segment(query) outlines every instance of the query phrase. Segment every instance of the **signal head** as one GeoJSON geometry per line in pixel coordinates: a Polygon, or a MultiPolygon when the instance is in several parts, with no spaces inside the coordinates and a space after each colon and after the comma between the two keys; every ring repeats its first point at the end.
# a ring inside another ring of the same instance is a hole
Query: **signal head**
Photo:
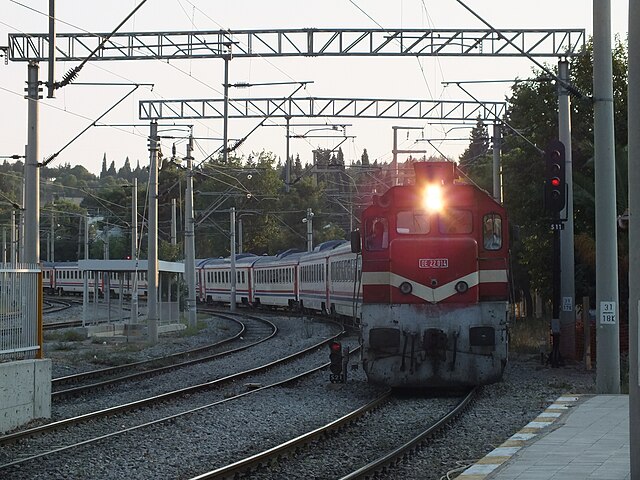
{"type": "Polygon", "coordinates": [[[565,207],[566,201],[565,166],[565,151],[564,144],[557,140],[553,140],[546,149],[544,156],[545,164],[545,186],[544,190],[545,208],[552,212],[559,212],[565,207]]]}

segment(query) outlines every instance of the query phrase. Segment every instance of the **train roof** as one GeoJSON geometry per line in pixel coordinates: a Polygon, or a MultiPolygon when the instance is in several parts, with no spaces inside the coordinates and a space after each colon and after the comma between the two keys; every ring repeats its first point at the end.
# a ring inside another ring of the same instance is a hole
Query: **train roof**
{"type": "Polygon", "coordinates": [[[332,254],[335,249],[343,245],[348,244],[347,240],[329,240],[331,241],[324,242],[320,244],[311,252],[304,253],[300,258],[300,262],[307,261],[322,258],[324,258],[332,254]]]}
{"type": "Polygon", "coordinates": [[[277,255],[273,256],[265,256],[260,258],[255,264],[257,266],[264,267],[269,266],[273,266],[285,264],[296,264],[299,260],[302,255],[307,253],[296,249],[289,249],[277,255]]]}
{"type": "MultiPolygon", "coordinates": [[[[148,270],[148,260],[104,260],[91,259],[87,260],[81,260],[76,263],[80,271],[100,271],[104,272],[109,271],[125,272],[142,271],[148,270]]],[[[171,262],[158,260],[158,272],[184,273],[184,262],[171,262]]]]}
{"type": "MultiPolygon", "coordinates": [[[[211,267],[222,267],[230,265],[230,257],[226,257],[224,258],[212,258],[202,259],[196,260],[196,268],[211,267]]],[[[241,254],[237,254],[235,258],[236,258],[236,266],[248,266],[252,265],[259,259],[264,258],[254,254],[245,253],[241,254]]]]}

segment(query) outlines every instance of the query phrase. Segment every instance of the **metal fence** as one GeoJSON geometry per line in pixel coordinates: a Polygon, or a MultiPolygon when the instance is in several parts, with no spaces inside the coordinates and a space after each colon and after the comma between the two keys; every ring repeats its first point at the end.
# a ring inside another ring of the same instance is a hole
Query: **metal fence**
{"type": "Polygon", "coordinates": [[[40,266],[32,264],[0,264],[0,362],[37,358],[42,358],[42,276],[40,266]]]}

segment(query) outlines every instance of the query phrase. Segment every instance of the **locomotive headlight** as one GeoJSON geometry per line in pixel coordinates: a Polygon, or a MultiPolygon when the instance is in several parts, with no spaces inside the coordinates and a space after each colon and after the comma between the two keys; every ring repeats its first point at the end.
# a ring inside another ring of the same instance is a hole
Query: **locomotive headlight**
{"type": "Polygon", "coordinates": [[[408,295],[409,294],[412,292],[412,285],[408,282],[404,282],[400,284],[399,288],[402,294],[408,295]]]}
{"type": "Polygon", "coordinates": [[[468,291],[469,287],[469,285],[464,281],[460,281],[456,283],[455,288],[455,289],[458,293],[462,294],[468,291]]]}
{"type": "Polygon", "coordinates": [[[442,190],[441,186],[436,184],[432,184],[427,187],[424,193],[424,198],[423,200],[425,208],[430,211],[439,211],[443,208],[442,190]]]}

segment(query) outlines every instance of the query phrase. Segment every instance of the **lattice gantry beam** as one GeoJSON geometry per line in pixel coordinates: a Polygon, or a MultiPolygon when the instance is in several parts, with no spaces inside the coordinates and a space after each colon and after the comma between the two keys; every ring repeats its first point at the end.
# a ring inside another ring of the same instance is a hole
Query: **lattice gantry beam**
{"type": "MultiPolygon", "coordinates": [[[[505,102],[444,101],[422,100],[370,99],[305,97],[303,98],[269,98],[229,99],[229,118],[341,117],[434,120],[475,120],[479,117],[486,120],[493,120],[502,118],[505,112],[505,102]]],[[[224,99],[196,99],[194,100],[152,100],[139,102],[139,120],[200,119],[223,119],[224,99]]]]}
{"type": "MultiPolygon", "coordinates": [[[[581,29],[547,29],[501,30],[501,35],[489,29],[458,30],[454,29],[279,29],[275,30],[244,30],[116,33],[91,59],[92,61],[107,60],[176,59],[185,58],[220,58],[228,54],[230,44],[233,57],[340,56],[522,56],[522,52],[535,57],[573,56],[579,54],[585,45],[585,31],[581,29]]],[[[57,33],[57,60],[70,61],[81,61],[93,51],[107,34],[103,33],[57,33]]],[[[48,39],[46,33],[28,34],[9,34],[9,59],[13,61],[45,61],[48,57],[48,39]]]]}

